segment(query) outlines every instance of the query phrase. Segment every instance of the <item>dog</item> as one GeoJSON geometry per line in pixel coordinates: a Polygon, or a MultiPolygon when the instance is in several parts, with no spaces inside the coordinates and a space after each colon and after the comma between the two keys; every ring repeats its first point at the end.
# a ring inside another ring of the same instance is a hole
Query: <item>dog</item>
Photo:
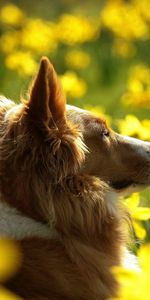
{"type": "Polygon", "coordinates": [[[124,194],[133,192],[146,187],[150,184],[150,143],[117,134],[107,126],[105,120],[93,115],[89,112],[66,104],[66,99],[54,67],[47,58],[43,57],[36,77],[30,89],[28,100],[22,100],[21,104],[16,104],[12,101],[3,97],[0,98],[0,237],[5,236],[16,241],[21,249],[23,258],[21,267],[13,278],[9,279],[5,286],[24,299],[31,300],[104,300],[117,294],[118,284],[110,269],[114,266],[122,264],[127,240],[127,234],[125,228],[126,213],[119,203],[118,196],[124,194]]]}

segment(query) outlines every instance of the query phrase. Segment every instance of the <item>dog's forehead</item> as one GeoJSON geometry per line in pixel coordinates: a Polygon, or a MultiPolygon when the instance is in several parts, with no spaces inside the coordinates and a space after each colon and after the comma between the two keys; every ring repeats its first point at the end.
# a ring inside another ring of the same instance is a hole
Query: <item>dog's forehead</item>
{"type": "Polygon", "coordinates": [[[85,131],[90,133],[92,131],[99,131],[104,127],[105,123],[105,122],[103,119],[92,114],[90,111],[79,108],[75,106],[69,105],[67,105],[67,116],[68,120],[79,126],[82,131],[85,132],[85,131]]]}

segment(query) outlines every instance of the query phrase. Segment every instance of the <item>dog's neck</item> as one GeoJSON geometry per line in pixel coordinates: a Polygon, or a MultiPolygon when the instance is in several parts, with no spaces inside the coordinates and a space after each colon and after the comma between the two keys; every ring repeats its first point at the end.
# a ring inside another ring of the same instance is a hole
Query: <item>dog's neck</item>
{"type": "MultiPolygon", "coordinates": [[[[45,238],[49,238],[49,239],[58,237],[58,234],[55,229],[52,221],[50,225],[50,221],[47,225],[41,222],[36,220],[33,218],[28,216],[9,204],[3,199],[2,195],[0,195],[0,236],[4,236],[10,238],[18,240],[21,240],[25,238],[34,237],[45,238]]],[[[106,197],[107,208],[110,214],[115,216],[116,212],[116,204],[117,198],[115,193],[111,192],[109,192],[106,197]]]]}
{"type": "Polygon", "coordinates": [[[30,218],[26,216],[21,215],[16,209],[10,206],[4,202],[0,201],[0,236],[2,237],[6,237],[11,238],[17,240],[21,240],[25,238],[33,237],[46,238],[55,238],[57,234],[56,234],[55,230],[50,227],[52,226],[45,225],[30,218]]]}

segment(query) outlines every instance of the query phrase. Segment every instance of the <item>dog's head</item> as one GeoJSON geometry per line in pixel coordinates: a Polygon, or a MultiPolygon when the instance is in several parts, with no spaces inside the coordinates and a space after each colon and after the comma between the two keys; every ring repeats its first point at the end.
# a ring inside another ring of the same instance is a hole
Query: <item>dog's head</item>
{"type": "Polygon", "coordinates": [[[104,119],[98,118],[87,111],[68,105],[67,110],[67,115],[70,120],[78,124],[82,133],[84,142],[89,151],[84,162],[81,167],[82,172],[99,177],[100,178],[105,181],[120,194],[128,194],[135,191],[139,191],[150,184],[150,143],[133,138],[121,135],[110,129],[104,119]]]}
{"type": "Polygon", "coordinates": [[[106,182],[117,191],[136,190],[142,186],[146,186],[150,184],[150,143],[143,142],[132,138],[124,137],[116,133],[109,128],[104,120],[93,116],[90,112],[79,109],[72,106],[67,106],[65,98],[55,71],[53,67],[47,58],[43,58],[36,78],[31,88],[28,101],[24,101],[18,105],[11,101],[1,97],[0,106],[0,169],[1,191],[8,199],[13,198],[18,208],[23,204],[18,201],[24,196],[26,210],[29,214],[29,204],[26,200],[40,195],[46,199],[52,186],[51,193],[55,191],[55,187],[62,184],[61,182],[76,174],[83,174],[96,176],[106,182]]]}

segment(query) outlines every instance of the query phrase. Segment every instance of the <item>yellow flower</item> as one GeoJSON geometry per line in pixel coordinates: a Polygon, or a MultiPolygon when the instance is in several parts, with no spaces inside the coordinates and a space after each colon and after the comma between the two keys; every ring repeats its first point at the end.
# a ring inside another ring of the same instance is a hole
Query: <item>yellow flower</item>
{"type": "Polygon", "coordinates": [[[66,62],[69,67],[74,67],[72,68],[80,69],[84,68],[88,66],[90,62],[90,58],[89,54],[86,53],[86,52],[79,50],[73,50],[69,52],[68,52],[66,56],[66,62]]]}
{"type": "Polygon", "coordinates": [[[117,278],[120,284],[120,288],[118,292],[118,296],[108,299],[111,300],[149,300],[150,290],[150,254],[149,256],[150,250],[150,244],[142,246],[138,253],[138,256],[141,269],[136,271],[134,270],[124,269],[120,267],[117,267],[113,268],[113,272],[117,278]]]}
{"type": "Polygon", "coordinates": [[[141,207],[140,204],[140,195],[137,193],[135,193],[133,194],[125,200],[125,204],[129,209],[131,215],[134,221],[133,220],[133,225],[137,236],[141,239],[144,239],[146,235],[146,231],[145,230],[142,226],[140,222],[140,221],[144,221],[150,219],[150,208],[146,207],[141,207]]]}
{"type": "Polygon", "coordinates": [[[150,19],[150,1],[148,0],[141,0],[143,1],[139,0],[133,0],[133,3],[136,11],[137,10],[143,17],[144,18],[149,21],[150,19]]]}
{"type": "Polygon", "coordinates": [[[150,208],[145,207],[141,207],[139,206],[140,204],[140,195],[137,193],[135,193],[133,194],[125,200],[126,205],[129,207],[131,213],[133,218],[139,220],[146,220],[150,219],[150,208]]]}
{"type": "Polygon", "coordinates": [[[0,50],[5,53],[9,53],[15,50],[20,43],[21,41],[21,36],[19,30],[18,32],[16,31],[8,31],[2,35],[0,39],[0,50]]]}
{"type": "Polygon", "coordinates": [[[4,281],[13,275],[18,269],[20,265],[21,257],[20,253],[15,243],[11,240],[6,239],[4,238],[0,238],[0,281],[4,281]]]}
{"type": "Polygon", "coordinates": [[[145,269],[144,270],[148,271],[149,273],[149,280],[150,278],[150,244],[145,245],[147,244],[143,245],[141,249],[140,249],[138,254],[139,258],[139,262],[141,267],[145,269]]]}
{"type": "Polygon", "coordinates": [[[140,64],[131,69],[129,76],[127,90],[124,95],[123,94],[122,100],[125,105],[132,105],[130,104],[137,106],[150,106],[150,68],[143,64],[140,64]]]}
{"type": "Polygon", "coordinates": [[[57,36],[59,40],[60,41],[64,43],[69,45],[73,45],[77,43],[83,43],[92,40],[96,38],[99,31],[99,24],[95,24],[97,23],[91,21],[87,18],[83,16],[82,17],[69,14],[66,14],[62,15],[57,25],[57,36]]]}
{"type": "Polygon", "coordinates": [[[102,10],[100,15],[102,22],[103,25],[111,31],[117,36],[128,40],[131,39],[135,39],[148,37],[149,32],[149,28],[148,25],[142,17],[140,13],[136,10],[133,3],[131,2],[125,2],[121,0],[119,1],[108,1],[107,3],[102,10]]]}
{"type": "Polygon", "coordinates": [[[144,64],[139,64],[135,66],[131,69],[129,79],[129,83],[130,81],[130,79],[135,78],[140,81],[143,82],[144,82],[148,84],[150,83],[150,68],[144,64]]]}
{"type": "MultiPolygon", "coordinates": [[[[128,92],[123,95],[122,100],[123,104],[128,105],[126,106],[133,105],[139,107],[148,107],[149,109],[150,105],[150,91],[142,91],[137,93],[131,94],[133,93],[128,92]]],[[[140,89],[141,84],[137,84],[135,88],[139,87],[140,89]]]]}
{"type": "Polygon", "coordinates": [[[137,117],[133,115],[127,115],[124,120],[118,120],[117,122],[119,130],[122,134],[131,136],[139,138],[145,140],[150,140],[150,120],[147,120],[139,121],[137,117]]]}
{"type": "Polygon", "coordinates": [[[68,96],[72,97],[73,98],[78,98],[83,96],[86,92],[87,88],[86,84],[84,80],[77,77],[76,73],[67,71],[64,75],[63,75],[60,77],[64,90],[68,96]]]}
{"type": "Polygon", "coordinates": [[[47,22],[40,19],[29,19],[23,29],[22,34],[22,45],[28,49],[30,49],[35,52],[41,54],[51,51],[52,51],[56,48],[57,44],[55,31],[55,27],[54,23],[50,22],[47,22]]]}
{"type": "Polygon", "coordinates": [[[4,6],[1,8],[0,14],[0,18],[1,22],[11,25],[19,25],[24,21],[25,17],[25,16],[22,10],[15,5],[13,4],[9,4],[4,6]]]}
{"type": "Polygon", "coordinates": [[[37,67],[37,65],[36,63],[29,52],[15,51],[17,52],[12,53],[7,56],[5,60],[5,65],[6,63],[7,68],[14,70],[17,70],[20,75],[32,75],[35,71],[37,67]]]}
{"type": "Polygon", "coordinates": [[[134,222],[134,220],[132,221],[135,232],[137,237],[141,240],[143,240],[146,236],[146,231],[144,227],[143,227],[141,223],[135,220],[134,222]]]}
{"type": "Polygon", "coordinates": [[[18,296],[17,296],[9,291],[5,289],[2,287],[0,287],[0,299],[5,300],[20,300],[22,299],[18,296]]]}

